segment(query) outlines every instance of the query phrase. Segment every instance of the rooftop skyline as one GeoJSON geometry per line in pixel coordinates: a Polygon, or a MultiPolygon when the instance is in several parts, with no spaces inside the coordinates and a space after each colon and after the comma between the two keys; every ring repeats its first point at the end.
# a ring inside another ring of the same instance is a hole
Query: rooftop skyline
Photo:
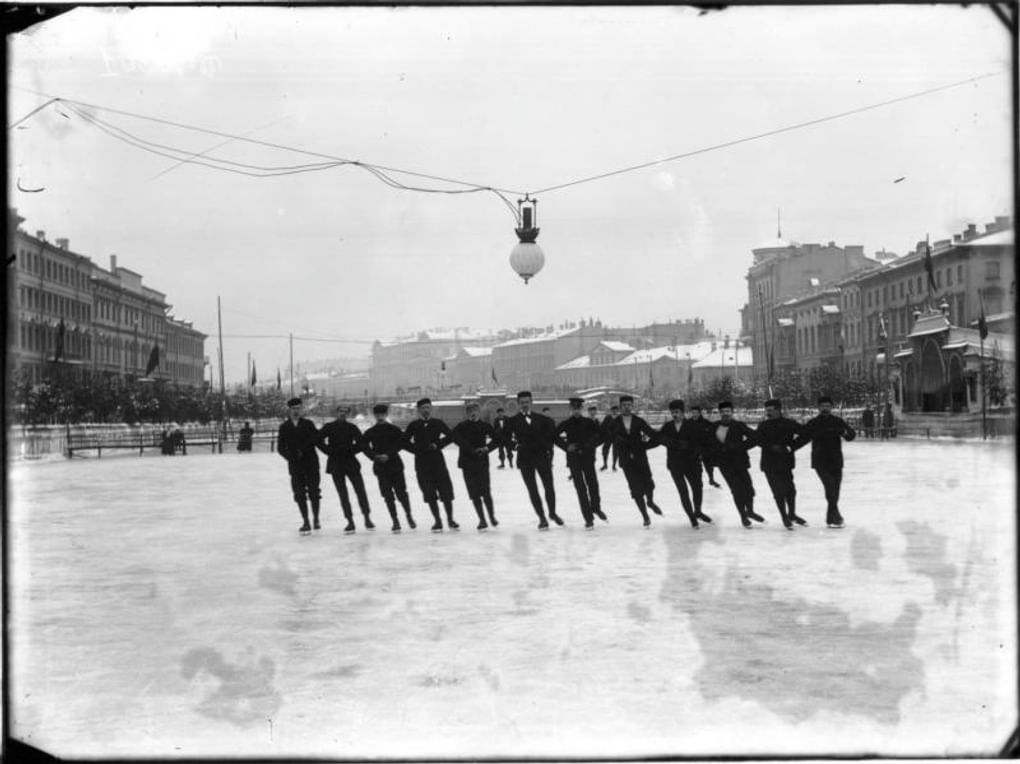
{"type": "Polygon", "coordinates": [[[267,369],[288,364],[287,336],[347,339],[344,344],[300,341],[294,359],[364,354],[373,341],[404,336],[429,326],[545,326],[569,316],[599,316],[606,325],[641,325],[682,315],[703,317],[709,331],[736,332],[753,248],[776,238],[779,207],[786,239],[907,252],[928,233],[933,241],[1012,212],[1010,42],[1005,27],[984,7],[874,6],[866,7],[736,7],[718,13],[668,7],[470,8],[78,8],[11,37],[9,121],[10,155],[9,197],[29,231],[70,238],[71,248],[103,264],[111,253],[167,295],[177,313],[211,336],[206,352],[215,360],[216,298],[222,296],[227,379],[243,379],[248,351],[267,369]],[[466,193],[419,193],[394,187],[361,166],[326,160],[313,171],[255,178],[217,160],[280,170],[314,161],[283,147],[507,190],[508,201],[535,189],[546,266],[526,287],[508,266],[516,222],[495,193],[390,170],[385,177],[406,185],[466,193]],[[644,164],[649,166],[581,183],[574,182],[644,164]],[[778,130],[845,113],[842,117],[782,132],[778,130]]]}

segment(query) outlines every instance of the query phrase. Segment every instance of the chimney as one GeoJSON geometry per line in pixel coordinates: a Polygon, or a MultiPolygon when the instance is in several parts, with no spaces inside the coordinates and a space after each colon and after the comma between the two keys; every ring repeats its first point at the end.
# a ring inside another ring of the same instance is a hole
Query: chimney
{"type": "Polygon", "coordinates": [[[115,273],[117,269],[117,254],[110,254],[110,272],[115,273]]]}
{"type": "Polygon", "coordinates": [[[964,233],[964,239],[968,240],[977,236],[977,226],[974,224],[969,224],[966,231],[964,233]]]}
{"type": "Polygon", "coordinates": [[[56,238],[56,244],[58,248],[65,250],[69,249],[69,240],[66,238],[56,238]]]}
{"type": "Polygon", "coordinates": [[[36,235],[37,239],[45,241],[45,231],[41,230],[37,230],[36,235]]]}
{"type": "Polygon", "coordinates": [[[954,243],[958,243],[962,238],[961,234],[954,234],[953,237],[953,241],[954,243]]]}
{"type": "Polygon", "coordinates": [[[1010,222],[1010,218],[1007,216],[996,216],[994,222],[995,230],[1004,230],[1009,228],[1010,222]]]}

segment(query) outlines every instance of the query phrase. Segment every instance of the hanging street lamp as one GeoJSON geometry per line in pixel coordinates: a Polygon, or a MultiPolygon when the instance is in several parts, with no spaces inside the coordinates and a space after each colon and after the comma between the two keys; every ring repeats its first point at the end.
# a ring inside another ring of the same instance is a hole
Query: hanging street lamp
{"type": "Polygon", "coordinates": [[[543,268],[545,260],[545,256],[541,248],[535,242],[540,230],[535,224],[537,223],[537,201],[526,196],[524,200],[518,199],[518,208],[522,225],[515,229],[519,242],[513,249],[510,256],[510,263],[515,272],[524,279],[525,284],[543,268]]]}

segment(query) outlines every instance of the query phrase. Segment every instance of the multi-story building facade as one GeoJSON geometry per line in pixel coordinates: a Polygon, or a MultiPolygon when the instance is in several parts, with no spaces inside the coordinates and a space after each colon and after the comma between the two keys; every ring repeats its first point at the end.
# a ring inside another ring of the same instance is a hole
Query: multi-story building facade
{"type": "MultiPolygon", "coordinates": [[[[855,245],[840,247],[831,241],[824,245],[815,243],[799,244],[780,239],[752,249],[753,261],[746,275],[748,290],[748,301],[741,310],[742,318],[741,340],[752,349],[755,376],[765,377],[767,373],[768,355],[765,346],[771,342],[772,327],[776,326],[777,310],[785,301],[836,281],[847,274],[876,264],[865,256],[863,246],[855,245]]],[[[790,341],[786,333],[777,339],[777,351],[781,343],[790,341]]]]}
{"type": "Polygon", "coordinates": [[[436,328],[387,342],[376,341],[373,345],[369,388],[372,395],[379,397],[411,395],[442,390],[445,385],[445,361],[464,347],[490,347],[501,340],[495,332],[458,327],[453,329],[436,328]]]}
{"type": "Polygon", "coordinates": [[[142,275],[118,265],[113,255],[109,271],[98,266],[88,257],[71,251],[67,238],[50,243],[42,230],[32,236],[19,228],[24,219],[9,209],[9,246],[13,261],[9,271],[9,356],[12,367],[21,370],[31,382],[39,382],[59,363],[61,369],[81,369],[135,377],[144,376],[154,346],[159,348],[159,364],[149,377],[190,385],[202,385],[205,335],[189,324],[171,317],[165,295],[142,284],[142,275]]]}

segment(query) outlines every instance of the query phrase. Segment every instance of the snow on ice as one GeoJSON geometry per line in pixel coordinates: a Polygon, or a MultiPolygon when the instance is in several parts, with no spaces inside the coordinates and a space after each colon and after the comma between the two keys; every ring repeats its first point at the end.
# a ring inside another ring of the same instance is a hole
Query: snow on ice
{"type": "Polygon", "coordinates": [[[568,525],[540,534],[518,471],[492,469],[498,528],[479,534],[452,452],[448,455],[461,531],[432,534],[408,464],[408,481],[419,529],[393,536],[369,466],[362,463],[377,529],[344,536],[336,491],[323,475],[323,530],[302,538],[283,460],[269,453],[153,457],[122,456],[12,465],[9,475],[10,710],[12,736],[60,756],[561,757],[872,754],[933,756],[996,753],[1016,723],[1017,646],[1013,445],[900,441],[849,443],[841,504],[847,528],[825,529],[823,492],[805,454],[798,459],[798,508],[811,527],[784,531],[761,473],[755,470],[756,508],[769,523],[743,531],[726,489],[707,488],[704,510],[717,522],[696,532],[689,529],[659,449],[651,452],[658,500],[667,515],[643,530],[621,472],[600,472],[608,524],[585,533],[561,453],[555,459],[558,506],[568,525]]]}

